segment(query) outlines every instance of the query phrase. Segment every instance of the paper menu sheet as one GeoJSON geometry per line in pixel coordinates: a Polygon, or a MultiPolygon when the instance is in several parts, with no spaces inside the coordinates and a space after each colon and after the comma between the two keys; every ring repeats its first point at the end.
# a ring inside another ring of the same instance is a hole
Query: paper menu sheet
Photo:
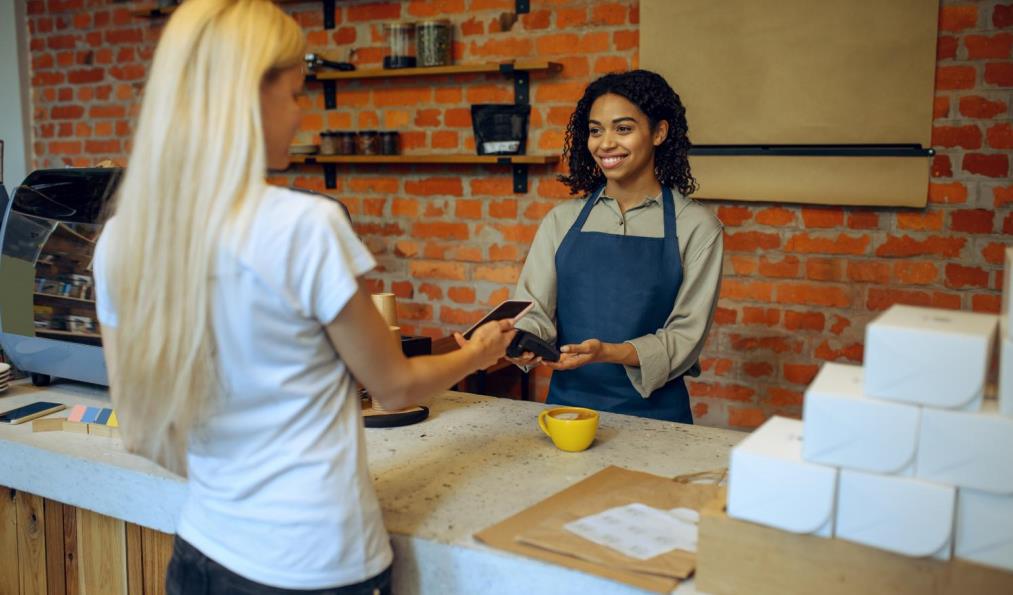
{"type": "Polygon", "coordinates": [[[678,508],[668,511],[651,507],[641,503],[633,503],[624,506],[620,506],[564,524],[565,529],[583,538],[616,551],[626,556],[639,560],[646,560],[676,549],[696,552],[698,512],[688,508],[678,508]]]}

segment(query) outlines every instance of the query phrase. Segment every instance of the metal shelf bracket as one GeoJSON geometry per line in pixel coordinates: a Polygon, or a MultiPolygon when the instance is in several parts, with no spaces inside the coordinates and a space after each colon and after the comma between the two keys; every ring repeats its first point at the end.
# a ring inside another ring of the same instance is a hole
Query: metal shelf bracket
{"type": "Polygon", "coordinates": [[[514,101],[515,105],[528,105],[530,101],[529,91],[530,87],[530,74],[526,71],[520,71],[514,70],[512,73],[514,81],[514,101]]]}
{"type": "Polygon", "coordinates": [[[530,73],[527,71],[517,70],[512,62],[499,64],[499,72],[508,76],[512,76],[514,85],[514,105],[528,105],[530,101],[530,95],[529,91],[530,85],[530,73]]]}
{"type": "Polygon", "coordinates": [[[333,163],[323,163],[325,182],[325,187],[328,189],[335,189],[337,186],[336,180],[337,166],[333,163]]]}
{"type": "Polygon", "coordinates": [[[323,0],[323,11],[324,29],[329,30],[335,28],[335,0],[323,0]]]}

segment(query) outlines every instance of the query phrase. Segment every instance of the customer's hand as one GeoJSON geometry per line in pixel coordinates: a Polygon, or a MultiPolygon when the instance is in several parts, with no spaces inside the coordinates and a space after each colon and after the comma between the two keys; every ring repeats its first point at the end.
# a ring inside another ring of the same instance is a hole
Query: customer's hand
{"type": "Polygon", "coordinates": [[[454,337],[459,346],[463,349],[471,350],[474,355],[477,369],[484,369],[493,365],[504,356],[506,350],[516,333],[512,321],[506,320],[488,322],[475,330],[470,339],[465,339],[461,333],[454,333],[454,337]]]}
{"type": "Polygon", "coordinates": [[[531,368],[542,364],[542,358],[531,352],[525,352],[520,356],[515,358],[509,357],[505,357],[508,361],[516,365],[531,368]]]}

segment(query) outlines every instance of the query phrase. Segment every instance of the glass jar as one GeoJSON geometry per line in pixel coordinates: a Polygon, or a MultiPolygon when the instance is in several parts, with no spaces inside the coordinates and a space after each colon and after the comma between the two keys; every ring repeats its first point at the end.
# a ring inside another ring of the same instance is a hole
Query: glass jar
{"type": "Polygon", "coordinates": [[[415,47],[415,24],[411,22],[395,22],[384,24],[384,33],[387,44],[387,53],[383,60],[383,68],[388,69],[410,68],[416,66],[415,47]]]}
{"type": "Polygon", "coordinates": [[[320,133],[320,146],[319,153],[322,155],[333,155],[338,154],[338,142],[337,133],[333,131],[324,131],[320,133]]]}
{"type": "Polygon", "coordinates": [[[417,66],[424,67],[443,66],[452,64],[452,44],[453,38],[450,20],[440,19],[419,22],[416,26],[416,48],[417,66]]]}
{"type": "Polygon", "coordinates": [[[395,131],[384,131],[380,133],[380,152],[384,155],[395,155],[399,154],[400,143],[399,132],[395,131]]]}
{"type": "Polygon", "coordinates": [[[367,130],[358,132],[357,143],[358,154],[363,155],[376,155],[380,153],[380,140],[377,131],[373,130],[367,130]]]}
{"type": "Polygon", "coordinates": [[[356,132],[343,131],[338,133],[338,154],[343,155],[352,155],[356,154],[356,132]]]}

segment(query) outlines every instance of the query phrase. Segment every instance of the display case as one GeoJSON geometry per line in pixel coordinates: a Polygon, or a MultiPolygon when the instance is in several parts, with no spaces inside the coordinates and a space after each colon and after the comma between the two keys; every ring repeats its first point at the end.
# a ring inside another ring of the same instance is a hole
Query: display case
{"type": "Polygon", "coordinates": [[[95,243],[101,229],[105,207],[113,192],[122,172],[119,168],[41,169],[31,173],[0,206],[3,217],[0,227],[0,344],[16,368],[32,374],[33,383],[43,385],[58,377],[100,384],[108,384],[95,305],[94,285],[91,266],[95,243]]]}

